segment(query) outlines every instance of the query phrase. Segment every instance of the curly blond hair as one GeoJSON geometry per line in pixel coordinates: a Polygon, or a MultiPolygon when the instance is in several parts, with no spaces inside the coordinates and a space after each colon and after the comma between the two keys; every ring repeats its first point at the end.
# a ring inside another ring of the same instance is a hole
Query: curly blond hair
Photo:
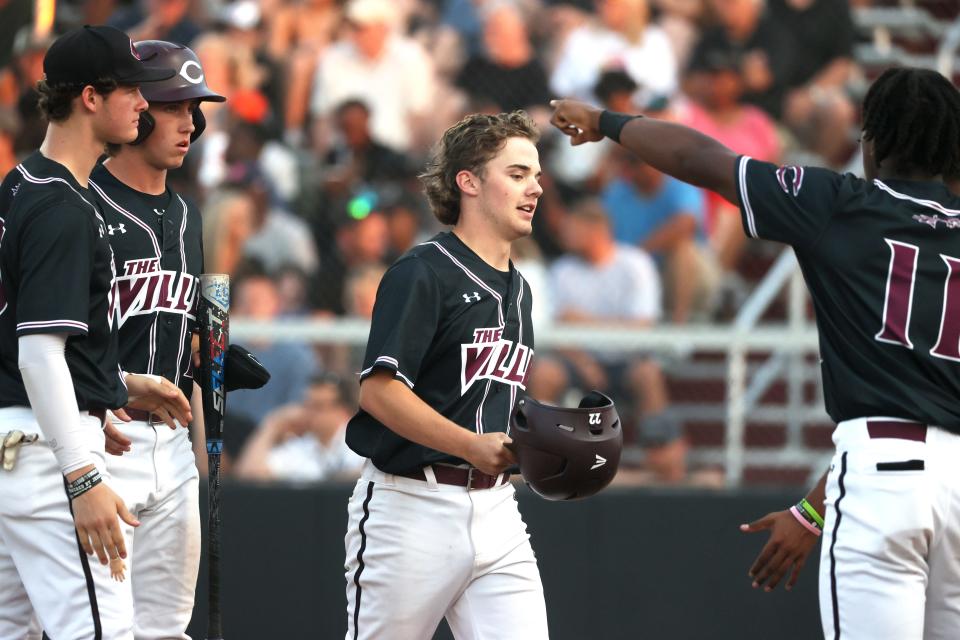
{"type": "Polygon", "coordinates": [[[520,137],[535,143],[539,140],[539,132],[534,122],[525,111],[517,111],[495,115],[473,114],[465,117],[447,130],[433,150],[423,173],[418,176],[423,186],[424,192],[437,219],[443,224],[454,225],[458,222],[460,214],[460,199],[461,193],[456,181],[457,174],[464,169],[470,171],[482,178],[485,165],[503,148],[509,138],[520,137]]]}

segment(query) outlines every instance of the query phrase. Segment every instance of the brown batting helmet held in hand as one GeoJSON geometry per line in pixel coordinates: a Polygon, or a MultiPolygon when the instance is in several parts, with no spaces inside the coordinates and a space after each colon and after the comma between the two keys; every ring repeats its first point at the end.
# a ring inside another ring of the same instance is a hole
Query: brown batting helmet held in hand
{"type": "Polygon", "coordinates": [[[519,399],[511,414],[510,435],[513,441],[511,448],[517,457],[523,478],[533,491],[547,500],[574,500],[594,495],[608,485],[616,474],[622,452],[623,438],[620,420],[612,399],[594,390],[582,399],[578,408],[565,408],[548,406],[530,398],[519,399]]]}

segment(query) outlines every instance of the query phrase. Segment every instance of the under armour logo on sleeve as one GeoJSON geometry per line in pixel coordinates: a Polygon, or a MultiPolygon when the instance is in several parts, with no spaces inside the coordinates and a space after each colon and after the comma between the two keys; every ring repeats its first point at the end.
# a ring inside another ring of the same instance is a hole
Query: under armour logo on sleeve
{"type": "Polygon", "coordinates": [[[107,225],[110,237],[114,235],[115,231],[119,231],[120,234],[126,234],[125,223],[119,223],[116,227],[112,225],[107,225]]]}
{"type": "Polygon", "coordinates": [[[475,302],[480,300],[481,297],[479,293],[475,291],[471,293],[473,294],[463,293],[462,295],[464,299],[465,303],[475,302]]]}

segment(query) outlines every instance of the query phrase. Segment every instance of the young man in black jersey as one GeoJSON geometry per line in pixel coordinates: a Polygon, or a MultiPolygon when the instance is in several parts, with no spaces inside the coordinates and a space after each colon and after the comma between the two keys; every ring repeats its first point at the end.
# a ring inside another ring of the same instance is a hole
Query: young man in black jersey
{"type": "Polygon", "coordinates": [[[546,611],[537,564],[505,470],[516,461],[509,449],[508,421],[519,391],[524,388],[533,354],[530,288],[510,262],[511,242],[530,234],[535,207],[541,194],[537,128],[525,113],[469,116],[446,131],[421,179],[436,217],[454,228],[412,248],[392,265],[379,286],[361,376],[360,409],[347,426],[347,445],[368,460],[350,501],[346,553],[348,612],[347,638],[429,638],[444,616],[458,638],[542,639],[547,637],[546,611]]]}
{"type": "Polygon", "coordinates": [[[739,205],[746,235],[793,245],[813,301],[819,334],[826,409],[837,425],[833,438],[837,451],[828,473],[798,505],[741,527],[745,531],[771,530],[771,536],[750,571],[755,586],[771,591],[788,572],[787,589],[794,583],[817,538],[823,533],[820,573],[821,620],[826,638],[861,640],[944,640],[957,637],[960,619],[960,479],[955,463],[960,456],[960,200],[944,183],[960,175],[960,93],[947,79],[931,70],[904,68],[885,71],[873,84],[863,102],[864,179],[817,168],[773,165],[737,155],[715,141],[680,125],[604,112],[574,101],[556,101],[552,123],[578,144],[610,137],[664,173],[717,192],[739,205]]]}
{"type": "Polygon", "coordinates": [[[4,459],[0,478],[0,638],[19,638],[28,632],[34,614],[52,639],[133,638],[131,611],[115,587],[106,563],[126,555],[119,519],[134,527],[138,524],[112,489],[104,461],[104,437],[101,430],[107,410],[130,406],[169,413],[184,421],[190,418],[189,403],[174,385],[124,373],[119,369],[113,310],[113,260],[102,215],[87,186],[89,173],[106,145],[135,139],[139,114],[147,106],[137,86],[172,76],[173,70],[145,68],[133,43],[124,33],[110,27],[84,27],[60,37],[45,55],[40,107],[50,123],[42,147],[7,175],[0,190],[0,432],[4,459]],[[87,562],[95,551],[101,564],[87,562]]]}
{"type": "MultiPolygon", "coordinates": [[[[150,108],[141,115],[138,138],[130,144],[110,145],[111,158],[94,169],[90,181],[91,189],[99,196],[118,272],[115,305],[119,327],[119,360],[124,371],[160,376],[176,385],[189,398],[194,390],[192,339],[196,332],[196,306],[203,261],[200,212],[167,186],[167,171],[181,167],[191,144],[202,134],[205,122],[200,106],[202,101],[222,102],[226,99],[207,88],[199,59],[189,47],[162,41],[142,41],[134,43],[149,68],[172,68],[177,72],[172,78],[142,86],[141,91],[150,108]]],[[[136,639],[182,638],[191,618],[200,556],[200,520],[198,498],[198,474],[187,428],[168,429],[162,415],[130,410],[131,423],[117,422],[107,435],[110,455],[106,461],[115,489],[140,522],[140,527],[123,527],[129,551],[130,576],[123,586],[132,592],[136,639]]]]}

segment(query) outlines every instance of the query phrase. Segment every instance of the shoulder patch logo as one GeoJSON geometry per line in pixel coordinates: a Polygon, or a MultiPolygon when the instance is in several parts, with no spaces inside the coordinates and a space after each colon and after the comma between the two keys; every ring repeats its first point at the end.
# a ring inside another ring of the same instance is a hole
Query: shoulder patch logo
{"type": "Polygon", "coordinates": [[[801,189],[804,175],[804,168],[797,166],[784,166],[778,168],[776,172],[776,176],[782,190],[789,195],[798,196],[800,189],[801,189]]]}
{"type": "Polygon", "coordinates": [[[117,230],[121,234],[126,234],[125,223],[119,223],[116,227],[112,225],[107,224],[108,231],[110,236],[113,236],[117,230]]]}
{"type": "Polygon", "coordinates": [[[479,292],[475,291],[471,293],[463,293],[462,295],[464,299],[465,303],[478,302],[481,298],[479,292]]]}

